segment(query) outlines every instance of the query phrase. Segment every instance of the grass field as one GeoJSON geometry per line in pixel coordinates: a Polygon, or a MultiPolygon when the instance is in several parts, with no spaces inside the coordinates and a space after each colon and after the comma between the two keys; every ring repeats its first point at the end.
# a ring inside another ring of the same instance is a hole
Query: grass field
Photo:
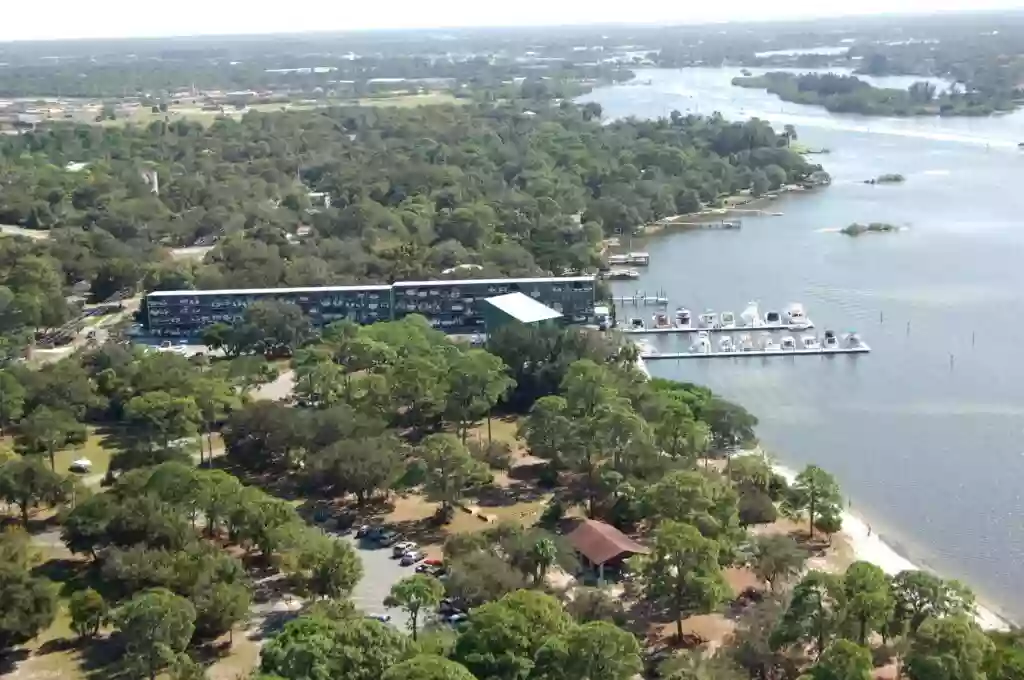
{"type": "Polygon", "coordinates": [[[313,110],[330,106],[355,106],[412,108],[421,106],[460,105],[468,101],[443,92],[406,93],[375,97],[340,99],[333,99],[321,102],[308,101],[255,104],[241,110],[226,107],[222,110],[205,110],[198,106],[172,105],[167,112],[153,113],[150,108],[140,107],[130,114],[119,116],[116,120],[95,121],[96,111],[84,111],[72,117],[76,122],[93,123],[107,127],[116,127],[131,124],[146,126],[153,122],[166,119],[171,122],[181,119],[196,121],[208,126],[220,117],[240,118],[249,111],[270,112],[313,110]]]}

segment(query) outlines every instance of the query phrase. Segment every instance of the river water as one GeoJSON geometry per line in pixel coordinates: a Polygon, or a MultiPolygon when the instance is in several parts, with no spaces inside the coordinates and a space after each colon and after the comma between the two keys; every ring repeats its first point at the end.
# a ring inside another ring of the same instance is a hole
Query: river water
{"type": "MultiPolygon", "coordinates": [[[[663,233],[629,244],[654,255],[641,280],[615,284],[616,295],[664,290],[674,308],[742,311],[748,301],[759,301],[762,313],[801,301],[818,329],[855,330],[873,347],[871,355],[857,356],[651,361],[653,375],[699,382],[746,406],[760,418],[759,434],[767,449],[789,468],[815,462],[836,475],[856,512],[913,561],[964,581],[1008,617],[1024,621],[1024,502],[1024,364],[1017,355],[1024,351],[1024,165],[1024,112],[988,119],[883,119],[831,114],[819,108],[784,103],[763,92],[730,86],[735,69],[642,70],[634,83],[599,89],[585,99],[600,102],[606,116],[666,117],[672,109],[709,114],[718,110],[731,119],[759,116],[778,126],[796,124],[801,143],[832,150],[814,158],[834,176],[831,188],[782,198],[768,207],[784,216],[743,217],[743,230],[663,233]],[[902,232],[851,237],[828,231],[854,222],[891,222],[908,228],[902,232]],[[861,181],[884,173],[902,173],[908,180],[900,185],[865,185],[861,181]]],[[[647,336],[658,349],[681,351],[690,343],[681,336],[647,336]]],[[[620,311],[620,317],[642,316],[649,321],[653,308],[620,311]]],[[[881,79],[879,85],[904,86],[915,79],[881,79]]]]}

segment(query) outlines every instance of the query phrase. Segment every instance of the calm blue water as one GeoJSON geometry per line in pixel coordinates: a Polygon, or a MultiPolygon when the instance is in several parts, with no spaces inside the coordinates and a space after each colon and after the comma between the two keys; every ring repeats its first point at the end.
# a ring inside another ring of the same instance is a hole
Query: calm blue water
{"type": "MultiPolygon", "coordinates": [[[[757,115],[777,125],[796,124],[801,143],[831,149],[832,154],[814,157],[834,176],[833,186],[814,193],[786,197],[770,205],[781,217],[743,217],[743,231],[668,233],[630,244],[655,254],[641,281],[616,284],[617,294],[665,290],[674,308],[742,311],[748,300],[758,300],[763,311],[802,301],[818,329],[857,330],[874,350],[868,356],[650,362],[653,374],[703,383],[746,406],[761,419],[759,433],[767,448],[791,468],[814,462],[835,473],[857,512],[915,561],[964,580],[1009,616],[1024,621],[1024,591],[1018,586],[1024,571],[1024,366],[1017,354],[1024,349],[1024,154],[1016,146],[1024,137],[1024,113],[988,119],[883,119],[833,115],[816,108],[783,103],[766,93],[729,86],[736,72],[717,69],[641,71],[636,83],[597,90],[586,98],[601,103],[606,116],[662,117],[674,109],[709,114],[717,109],[731,119],[757,115]],[[855,222],[892,222],[909,228],[899,233],[850,237],[825,231],[855,222]],[[908,178],[903,185],[869,186],[860,181],[884,173],[901,173],[908,178]]],[[[683,338],[660,337],[652,340],[662,350],[686,348],[683,338]]],[[[904,86],[903,79],[882,79],[880,85],[904,86]]],[[[651,310],[620,314],[651,316],[651,310]]]]}

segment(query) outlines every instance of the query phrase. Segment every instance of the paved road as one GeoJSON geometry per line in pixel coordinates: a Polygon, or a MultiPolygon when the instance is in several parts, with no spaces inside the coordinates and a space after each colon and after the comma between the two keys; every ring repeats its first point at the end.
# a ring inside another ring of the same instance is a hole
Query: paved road
{"type": "Polygon", "coordinates": [[[415,566],[402,567],[397,559],[392,559],[392,551],[390,547],[377,548],[368,542],[364,542],[350,535],[339,538],[354,545],[363,563],[364,576],[354,590],[352,600],[356,607],[367,614],[375,614],[386,613],[392,615],[392,624],[403,630],[408,630],[408,619],[402,611],[395,609],[389,610],[382,603],[389,593],[392,585],[402,579],[415,573],[415,566]]]}

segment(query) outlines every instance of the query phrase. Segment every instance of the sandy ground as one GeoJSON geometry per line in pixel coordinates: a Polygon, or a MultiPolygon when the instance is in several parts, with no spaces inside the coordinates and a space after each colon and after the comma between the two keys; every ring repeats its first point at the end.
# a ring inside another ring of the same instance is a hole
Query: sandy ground
{"type": "MultiPolygon", "coordinates": [[[[900,554],[884,541],[884,537],[875,532],[862,520],[848,511],[843,511],[842,516],[843,529],[833,540],[842,546],[833,555],[826,559],[824,566],[843,569],[853,560],[865,561],[879,566],[887,574],[892,575],[907,570],[920,570],[919,566],[900,554]]],[[[983,603],[979,603],[975,613],[976,620],[982,628],[992,630],[1009,630],[1011,626],[1009,622],[983,603]]],[[[775,464],[775,469],[791,483],[795,480],[796,472],[775,464]]]]}

